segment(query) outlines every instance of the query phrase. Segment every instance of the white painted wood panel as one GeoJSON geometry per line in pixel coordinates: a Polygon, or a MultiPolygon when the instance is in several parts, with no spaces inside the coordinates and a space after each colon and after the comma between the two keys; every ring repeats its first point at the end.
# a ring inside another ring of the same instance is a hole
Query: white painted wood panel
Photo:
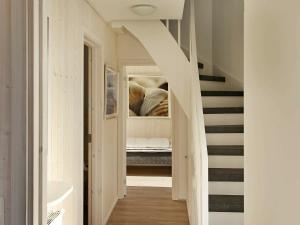
{"type": "Polygon", "coordinates": [[[244,134],[238,133],[230,133],[212,134],[210,133],[206,135],[207,139],[207,144],[210,145],[243,145],[244,143],[244,134]]]}
{"type": "Polygon", "coordinates": [[[209,216],[210,225],[243,225],[244,223],[244,214],[242,213],[233,213],[215,212],[211,212],[210,211],[209,216]]]}
{"type": "Polygon", "coordinates": [[[5,0],[0,2],[0,28],[1,26],[0,38],[1,42],[0,43],[0,63],[1,61],[0,68],[0,144],[1,148],[0,155],[0,195],[1,199],[0,222],[1,225],[8,224],[10,223],[9,216],[10,218],[10,182],[10,150],[11,128],[11,112],[10,108],[11,104],[10,102],[11,94],[11,84],[10,80],[11,76],[10,63],[11,63],[10,44],[11,46],[10,37],[10,22],[11,24],[10,15],[11,10],[10,5],[11,0],[5,0]],[[7,215],[4,219],[4,212],[7,215]],[[6,202],[4,207],[4,201],[6,202]]]}
{"type": "Polygon", "coordinates": [[[172,123],[170,118],[128,118],[127,121],[127,137],[142,137],[149,138],[160,137],[167,138],[171,139],[172,133],[172,123]]]}
{"type": "Polygon", "coordinates": [[[209,163],[209,168],[243,168],[244,166],[244,160],[243,156],[210,156],[208,157],[209,163]]]}
{"type": "Polygon", "coordinates": [[[209,182],[209,194],[214,195],[244,195],[244,183],[242,182],[209,182]]]}
{"type": "MultiPolygon", "coordinates": [[[[96,64],[99,71],[99,86],[103,87],[104,74],[103,63],[116,67],[116,36],[108,25],[102,19],[85,1],[79,0],[72,1],[62,0],[55,0],[51,2],[50,23],[50,63],[49,67],[50,71],[49,78],[49,163],[48,172],[49,180],[63,180],[74,185],[74,191],[70,197],[66,200],[62,206],[66,209],[64,224],[69,225],[79,225],[82,223],[83,191],[83,50],[84,34],[88,39],[95,40],[96,44],[101,45],[102,53],[97,51],[97,56],[101,58],[101,63],[96,64]]],[[[100,220],[107,218],[110,211],[117,199],[117,129],[118,123],[117,118],[109,120],[95,121],[98,127],[102,124],[103,134],[99,136],[103,141],[99,141],[94,151],[102,154],[102,159],[96,158],[97,166],[103,170],[102,187],[99,176],[98,184],[93,191],[99,202],[97,203],[99,211],[94,215],[100,220]],[[103,215],[101,219],[102,212],[101,205],[103,206],[103,215]]],[[[96,90],[98,102],[103,104],[103,89],[96,90]]],[[[98,221],[97,224],[101,224],[102,221],[98,221]]],[[[103,110],[102,106],[99,110],[103,110]]]]}
{"type": "Polygon", "coordinates": [[[223,82],[204,81],[202,79],[200,82],[201,90],[205,91],[208,90],[216,90],[223,91],[227,90],[234,91],[238,91],[242,90],[242,88],[236,85],[232,85],[228,79],[227,78],[225,83],[223,82]]]}
{"type": "Polygon", "coordinates": [[[243,97],[210,97],[204,96],[203,98],[202,96],[203,103],[203,107],[242,107],[243,105],[243,97]]]}
{"type": "Polygon", "coordinates": [[[242,125],[244,122],[244,115],[242,114],[207,114],[203,117],[205,117],[205,122],[206,126],[211,125],[242,125]]]}
{"type": "Polygon", "coordinates": [[[187,185],[188,177],[187,165],[188,161],[187,159],[188,151],[188,120],[176,97],[172,93],[172,119],[173,117],[172,124],[172,131],[173,129],[172,138],[173,151],[172,156],[172,163],[173,187],[174,187],[172,191],[173,199],[187,199],[188,195],[187,190],[188,192],[188,183],[187,185]]]}

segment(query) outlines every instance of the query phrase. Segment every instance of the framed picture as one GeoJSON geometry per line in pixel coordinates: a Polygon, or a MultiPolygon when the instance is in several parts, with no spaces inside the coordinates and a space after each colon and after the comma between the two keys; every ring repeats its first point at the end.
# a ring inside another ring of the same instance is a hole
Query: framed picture
{"type": "Polygon", "coordinates": [[[105,65],[105,89],[104,87],[105,93],[105,119],[108,119],[116,117],[118,113],[118,73],[116,72],[112,69],[109,66],[105,65]]]}
{"type": "Polygon", "coordinates": [[[128,76],[128,116],[131,118],[170,118],[170,93],[168,83],[164,77],[158,76],[137,75],[133,76],[128,76]]]}

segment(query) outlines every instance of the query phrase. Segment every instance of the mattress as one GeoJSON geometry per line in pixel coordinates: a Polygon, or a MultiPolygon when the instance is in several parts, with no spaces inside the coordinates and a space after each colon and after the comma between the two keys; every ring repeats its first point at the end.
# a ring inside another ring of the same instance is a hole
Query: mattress
{"type": "Polygon", "coordinates": [[[171,143],[169,139],[167,138],[128,138],[127,143],[127,150],[142,150],[140,151],[149,150],[158,150],[156,151],[163,150],[171,150],[171,143]]]}
{"type": "Polygon", "coordinates": [[[171,166],[172,162],[172,156],[171,151],[172,153],[171,143],[168,138],[128,138],[127,143],[127,165],[130,166],[171,166]]]}
{"type": "Polygon", "coordinates": [[[172,164],[172,153],[170,152],[127,152],[127,166],[171,166],[172,164]]]}

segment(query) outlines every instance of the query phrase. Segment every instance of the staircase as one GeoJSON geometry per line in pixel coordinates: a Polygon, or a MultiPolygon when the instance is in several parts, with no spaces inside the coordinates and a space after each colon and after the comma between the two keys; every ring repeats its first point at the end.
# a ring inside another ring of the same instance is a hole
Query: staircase
{"type": "MultiPolygon", "coordinates": [[[[244,162],[243,158],[244,154],[243,137],[244,130],[243,121],[243,91],[232,91],[226,83],[226,77],[206,75],[199,75],[200,81],[203,104],[203,109],[205,120],[205,127],[207,139],[209,161],[209,225],[243,225],[244,199],[244,189],[243,185],[244,177],[244,162]]],[[[204,68],[200,62],[198,65],[199,69],[204,68]]]]}

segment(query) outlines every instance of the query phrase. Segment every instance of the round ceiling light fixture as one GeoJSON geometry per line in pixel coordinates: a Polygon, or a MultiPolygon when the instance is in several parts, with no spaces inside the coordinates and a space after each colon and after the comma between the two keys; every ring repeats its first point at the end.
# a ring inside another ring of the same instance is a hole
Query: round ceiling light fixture
{"type": "Polygon", "coordinates": [[[148,4],[136,4],[138,5],[133,5],[131,8],[132,11],[136,14],[140,16],[148,16],[154,13],[156,9],[156,6],[148,4]]]}

